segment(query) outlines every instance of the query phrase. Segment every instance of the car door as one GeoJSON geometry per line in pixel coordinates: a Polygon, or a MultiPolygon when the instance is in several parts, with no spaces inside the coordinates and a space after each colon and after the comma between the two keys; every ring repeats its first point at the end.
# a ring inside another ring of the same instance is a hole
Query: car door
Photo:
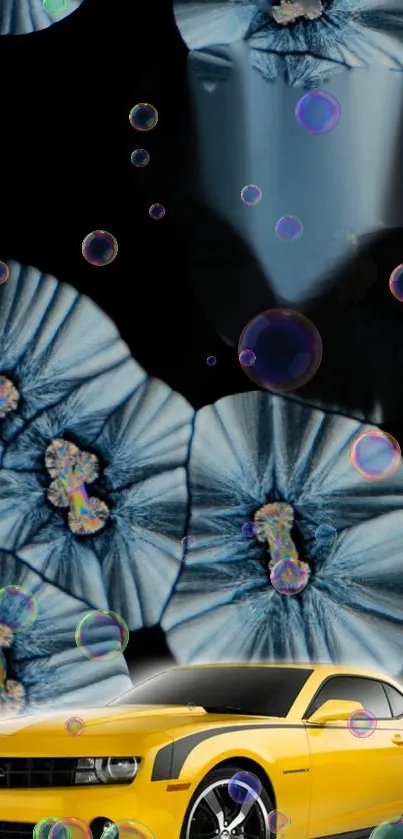
{"type": "Polygon", "coordinates": [[[383,685],[391,708],[392,716],[391,724],[386,726],[385,722],[379,723],[384,727],[388,734],[387,763],[387,769],[388,789],[385,788],[386,808],[392,808],[392,812],[389,817],[403,814],[403,785],[402,781],[403,775],[403,693],[394,686],[384,682],[383,685]]]}
{"type": "Polygon", "coordinates": [[[396,795],[388,791],[395,770],[390,760],[394,729],[390,705],[381,681],[357,676],[340,675],[329,678],[322,685],[306,713],[306,728],[311,757],[311,802],[308,838],[325,837],[373,828],[384,820],[400,813],[394,813],[396,795]],[[319,708],[324,702],[331,699],[358,702],[376,718],[375,728],[369,736],[362,737],[354,736],[344,720],[318,727],[309,726],[309,715],[319,708]]]}

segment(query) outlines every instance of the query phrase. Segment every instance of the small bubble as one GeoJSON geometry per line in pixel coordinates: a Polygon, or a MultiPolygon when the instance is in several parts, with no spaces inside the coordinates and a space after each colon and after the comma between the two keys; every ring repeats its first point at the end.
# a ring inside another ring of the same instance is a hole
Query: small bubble
{"type": "Polygon", "coordinates": [[[294,595],[298,594],[304,589],[308,582],[310,574],[309,566],[304,562],[300,562],[289,558],[285,558],[275,563],[270,572],[270,580],[273,587],[280,595],[294,595]]]}
{"type": "Polygon", "coordinates": [[[126,649],[129,639],[129,631],[124,619],[115,612],[98,610],[86,613],[77,625],[75,633],[76,645],[87,658],[101,660],[112,659],[121,654],[126,649]]]}
{"type": "Polygon", "coordinates": [[[47,13],[56,15],[66,11],[67,5],[66,0],[43,0],[43,8],[47,13]]]}
{"type": "Polygon", "coordinates": [[[243,187],[240,194],[241,196],[241,200],[248,206],[254,206],[259,204],[262,198],[262,190],[258,186],[253,184],[250,184],[243,187]]]}
{"type": "Polygon", "coordinates": [[[103,230],[95,230],[87,235],[83,241],[82,246],[82,253],[87,262],[94,266],[100,267],[108,265],[116,258],[118,251],[118,245],[114,236],[108,232],[103,230]]]}
{"type": "Polygon", "coordinates": [[[291,215],[287,215],[280,218],[277,222],[275,227],[275,231],[279,238],[286,242],[293,242],[299,239],[303,233],[303,225],[300,219],[291,215]]]}
{"type": "Polygon", "coordinates": [[[288,816],[278,810],[272,810],[268,815],[267,824],[270,832],[275,833],[279,833],[287,827],[291,822],[288,816]]]}
{"type": "Polygon", "coordinates": [[[323,544],[328,544],[334,541],[337,534],[337,530],[330,524],[322,524],[318,526],[315,532],[315,537],[317,541],[323,544]]]}
{"type": "Polygon", "coordinates": [[[357,738],[365,738],[371,736],[375,731],[377,724],[376,717],[369,711],[363,708],[355,711],[351,714],[347,722],[347,726],[350,732],[357,738]]]}
{"type": "Polygon", "coordinates": [[[389,281],[389,287],[392,294],[399,302],[403,302],[403,264],[400,264],[393,270],[390,276],[389,281]]]}
{"type": "Polygon", "coordinates": [[[352,465],[359,473],[363,477],[368,480],[380,480],[385,479],[393,475],[399,467],[401,462],[401,452],[399,444],[391,435],[378,429],[374,428],[366,431],[359,435],[354,441],[350,450],[350,461],[352,465]]]}
{"type": "Polygon", "coordinates": [[[245,367],[249,367],[256,363],[256,356],[253,350],[246,348],[240,352],[239,357],[239,361],[241,365],[245,367]]]}
{"type": "Polygon", "coordinates": [[[150,161],[150,155],[147,150],[138,148],[133,151],[131,155],[131,164],[137,168],[142,168],[148,165],[150,161]]]}
{"type": "Polygon", "coordinates": [[[252,773],[247,771],[241,771],[234,775],[229,782],[228,789],[228,793],[234,802],[241,805],[245,804],[245,802],[255,800],[261,795],[262,785],[258,777],[252,773]]]}
{"type": "Polygon", "coordinates": [[[206,364],[210,367],[212,367],[216,365],[217,360],[215,356],[211,355],[206,358],[206,364]]]}
{"type": "Polygon", "coordinates": [[[38,613],[38,607],[36,599],[29,591],[22,587],[18,586],[7,586],[0,589],[0,610],[1,622],[5,624],[13,633],[22,632],[28,629],[36,620],[38,613]]]}
{"type": "Polygon", "coordinates": [[[129,115],[129,120],[133,128],[139,131],[147,132],[155,128],[158,122],[158,113],[156,108],[152,105],[148,103],[139,103],[132,108],[129,115]]]}
{"type": "Polygon", "coordinates": [[[153,203],[149,208],[149,216],[154,220],[160,220],[164,218],[166,212],[165,208],[162,204],[158,203],[153,203]]]}
{"type": "Polygon", "coordinates": [[[9,268],[7,264],[0,260],[0,285],[6,283],[9,277],[9,268]]]}
{"type": "Polygon", "coordinates": [[[340,104],[336,98],[327,92],[318,90],[306,93],[298,102],[295,111],[295,117],[300,126],[310,133],[316,135],[322,135],[330,132],[335,129],[339,122],[341,115],[341,108],[340,104]]]}
{"type": "Polygon", "coordinates": [[[62,819],[58,819],[51,827],[48,835],[49,839],[92,839],[92,832],[88,824],[78,818],[72,817],[67,817],[62,819]]]}
{"type": "Polygon", "coordinates": [[[56,824],[60,820],[56,817],[45,817],[38,822],[34,827],[33,832],[33,839],[49,839],[49,837],[52,826],[56,824]]]}
{"type": "Polygon", "coordinates": [[[248,521],[243,524],[241,529],[242,531],[242,535],[246,538],[253,539],[256,535],[256,528],[254,522],[250,521],[248,521]]]}
{"type": "Polygon", "coordinates": [[[84,721],[78,717],[72,717],[66,720],[65,727],[66,731],[70,734],[74,736],[80,735],[84,731],[85,725],[84,721]]]}

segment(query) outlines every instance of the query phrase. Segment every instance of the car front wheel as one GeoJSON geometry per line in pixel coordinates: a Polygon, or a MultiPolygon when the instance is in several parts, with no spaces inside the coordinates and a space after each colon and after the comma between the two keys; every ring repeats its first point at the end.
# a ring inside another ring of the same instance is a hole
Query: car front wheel
{"type": "Polygon", "coordinates": [[[268,815],[274,809],[266,790],[262,787],[258,794],[248,792],[248,786],[241,781],[234,794],[233,783],[230,787],[233,777],[239,773],[244,773],[244,769],[234,765],[213,770],[205,777],[193,795],[187,810],[183,824],[180,839],[238,839],[270,839],[271,835],[268,825],[268,815]]]}

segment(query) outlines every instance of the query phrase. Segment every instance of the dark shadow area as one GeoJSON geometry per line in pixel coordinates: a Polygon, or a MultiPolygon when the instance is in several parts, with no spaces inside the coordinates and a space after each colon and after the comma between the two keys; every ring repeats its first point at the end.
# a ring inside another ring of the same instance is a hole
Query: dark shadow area
{"type": "Polygon", "coordinates": [[[135,684],[151,676],[155,673],[168,668],[176,663],[167,645],[163,631],[158,627],[146,628],[130,634],[129,644],[126,649],[125,656],[128,664],[132,679],[135,684]]]}

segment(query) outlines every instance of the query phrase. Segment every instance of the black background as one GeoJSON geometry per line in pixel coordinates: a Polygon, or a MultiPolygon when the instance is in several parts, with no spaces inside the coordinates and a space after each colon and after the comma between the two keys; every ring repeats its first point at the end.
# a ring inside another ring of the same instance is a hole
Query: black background
{"type": "MultiPolygon", "coordinates": [[[[218,310],[224,311],[226,321],[237,308],[236,283],[248,282],[252,291],[262,287],[262,278],[242,244],[217,218],[186,202],[184,194],[185,157],[191,153],[190,110],[186,86],[186,50],[175,26],[171,2],[137,2],[133,0],[86,0],[77,12],[46,30],[28,36],[4,37],[0,39],[0,148],[1,152],[0,227],[0,256],[37,267],[89,295],[114,320],[135,358],[149,373],[162,379],[197,407],[230,393],[252,389],[238,364],[236,350],[222,340],[204,314],[210,310],[208,288],[213,286],[218,310]],[[107,267],[95,268],[84,261],[80,246],[87,233],[100,227],[114,234],[120,247],[116,260],[107,267]],[[132,106],[141,101],[153,103],[160,114],[156,129],[146,134],[135,132],[127,119],[132,106]],[[151,154],[151,164],[141,171],[131,166],[130,155],[135,146],[145,146],[151,154]],[[156,201],[167,206],[163,221],[150,220],[147,207],[156,201]],[[216,367],[206,366],[207,355],[216,355],[216,367]],[[195,255],[200,254],[199,271],[194,267],[195,255]],[[240,278],[239,263],[245,270],[240,278]]],[[[306,395],[343,405],[347,413],[358,407],[367,410],[379,382],[389,379],[395,405],[384,427],[403,444],[403,306],[392,298],[386,285],[390,271],[403,260],[403,239],[400,231],[388,231],[377,242],[363,242],[363,251],[309,307],[327,351],[321,374],[306,390],[306,395]],[[361,406],[357,404],[355,383],[364,378],[371,384],[361,406]]],[[[126,655],[134,678],[173,660],[159,627],[132,634],[126,655]]],[[[272,304],[269,291],[260,297],[255,293],[255,313],[272,304]]]]}

